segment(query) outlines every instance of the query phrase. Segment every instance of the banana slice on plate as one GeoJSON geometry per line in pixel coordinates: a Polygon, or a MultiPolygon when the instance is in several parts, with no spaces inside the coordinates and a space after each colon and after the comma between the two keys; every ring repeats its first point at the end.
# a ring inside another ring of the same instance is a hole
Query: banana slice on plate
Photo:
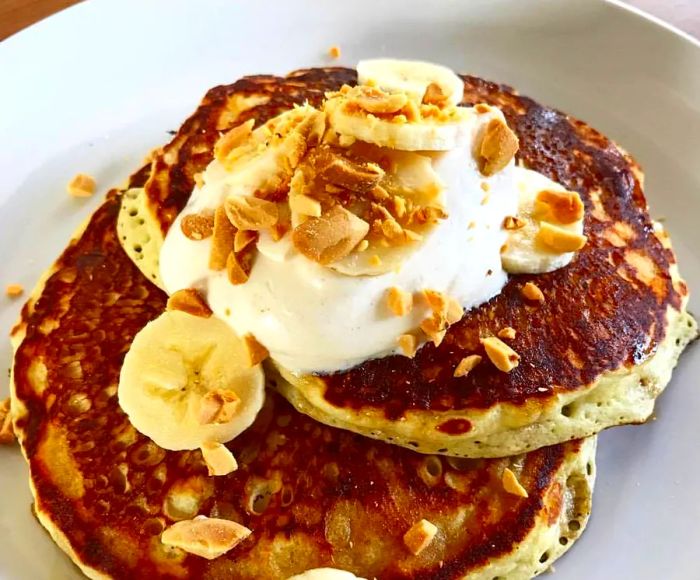
{"type": "Polygon", "coordinates": [[[583,234],[584,217],[583,205],[577,192],[568,191],[560,185],[537,172],[522,168],[516,168],[519,174],[516,181],[520,191],[518,216],[508,216],[504,223],[504,228],[509,231],[508,239],[501,252],[502,267],[511,274],[532,274],[550,272],[570,264],[575,255],[575,251],[585,244],[586,238],[583,234]]]}
{"type": "Polygon", "coordinates": [[[119,403],[136,429],[164,449],[175,450],[195,449],[207,444],[228,442],[251,425],[264,402],[264,376],[260,364],[250,368],[248,354],[244,343],[226,323],[214,317],[202,318],[174,310],[165,312],[147,325],[136,335],[122,365],[118,390],[119,403]]]}
{"type": "Polygon", "coordinates": [[[403,92],[419,103],[423,101],[430,86],[437,87],[444,98],[449,104],[456,105],[463,100],[464,84],[461,78],[448,68],[440,65],[419,61],[388,59],[371,59],[360,61],[357,66],[358,80],[359,84],[375,86],[389,92],[403,92]]]}

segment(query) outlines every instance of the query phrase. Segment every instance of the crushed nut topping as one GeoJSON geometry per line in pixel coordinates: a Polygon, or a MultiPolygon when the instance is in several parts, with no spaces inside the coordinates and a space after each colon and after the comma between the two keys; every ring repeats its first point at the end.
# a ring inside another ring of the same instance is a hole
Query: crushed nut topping
{"type": "Polygon", "coordinates": [[[215,271],[220,271],[227,267],[227,261],[232,249],[233,249],[236,230],[228,218],[223,207],[218,207],[214,214],[214,221],[209,262],[209,268],[215,271]]]}
{"type": "Polygon", "coordinates": [[[169,297],[166,308],[169,310],[179,310],[195,316],[207,318],[212,315],[212,311],[206,302],[196,289],[185,289],[177,291],[169,297]]]}
{"type": "Polygon", "coordinates": [[[8,284],[5,289],[5,292],[8,297],[13,297],[13,298],[21,296],[24,291],[23,285],[14,283],[12,284],[8,284]]]}
{"type": "Polygon", "coordinates": [[[369,113],[376,114],[391,114],[400,112],[408,102],[408,97],[403,93],[388,93],[378,88],[365,86],[357,86],[349,95],[349,103],[356,106],[369,113]]]}
{"type": "Polygon", "coordinates": [[[240,230],[249,230],[258,231],[269,228],[275,225],[279,218],[279,211],[276,203],[251,196],[235,195],[228,197],[224,204],[227,215],[233,226],[240,230]]]}
{"type": "Polygon", "coordinates": [[[522,219],[516,216],[507,216],[504,220],[503,225],[504,229],[511,231],[516,230],[523,228],[526,224],[525,220],[522,219]]]}
{"type": "Polygon", "coordinates": [[[245,143],[245,142],[251,134],[255,123],[254,118],[234,127],[222,135],[217,141],[214,147],[214,156],[218,161],[223,162],[233,150],[245,143]]]}
{"type": "Polygon", "coordinates": [[[508,468],[505,468],[502,475],[502,484],[505,491],[510,494],[524,498],[528,498],[528,492],[519,481],[513,471],[508,468]]]}
{"type": "Polygon", "coordinates": [[[234,285],[242,284],[248,281],[252,267],[254,253],[248,251],[249,247],[240,252],[230,251],[227,257],[225,266],[229,282],[234,285]]]}
{"type": "Polygon", "coordinates": [[[259,364],[269,356],[269,350],[260,343],[257,340],[252,334],[246,334],[243,338],[248,353],[249,361],[249,365],[252,367],[259,364]]]}
{"type": "Polygon", "coordinates": [[[203,458],[208,468],[208,474],[211,476],[224,476],[238,469],[237,461],[229,449],[223,444],[216,442],[205,442],[200,448],[203,458]]]}
{"type": "Polygon", "coordinates": [[[453,376],[458,378],[466,376],[470,372],[482,361],[482,357],[478,355],[469,355],[469,356],[462,358],[456,367],[453,376]]]}
{"type": "Polygon", "coordinates": [[[76,197],[89,197],[94,194],[96,185],[95,179],[89,175],[80,172],[79,174],[75,175],[67,185],[67,190],[70,195],[76,197]]]}
{"type": "Polygon", "coordinates": [[[418,346],[418,340],[416,336],[412,334],[403,334],[398,337],[397,342],[402,353],[409,358],[413,358],[417,352],[418,346]]]}
{"type": "Polygon", "coordinates": [[[518,151],[519,145],[518,138],[503,120],[496,118],[489,122],[484,132],[479,150],[479,156],[478,160],[482,174],[486,176],[491,176],[506,167],[518,151]]]}
{"type": "Polygon", "coordinates": [[[183,217],[180,224],[181,229],[183,233],[188,239],[195,240],[200,240],[208,238],[213,234],[214,224],[214,213],[210,211],[196,214],[190,214],[183,217]]]}
{"type": "Polygon", "coordinates": [[[537,285],[532,282],[528,282],[522,287],[521,292],[524,297],[530,300],[542,302],[545,300],[545,296],[537,285]]]}
{"type": "Polygon", "coordinates": [[[10,402],[10,398],[7,398],[0,402],[0,444],[9,444],[15,442],[15,436],[12,421],[10,402]]]}
{"type": "Polygon", "coordinates": [[[181,549],[186,552],[211,560],[218,558],[232,549],[251,534],[251,530],[233,521],[202,516],[196,518],[177,522],[164,530],[161,536],[161,543],[181,549]]]}
{"type": "Polygon", "coordinates": [[[584,206],[578,193],[570,191],[541,190],[537,195],[535,200],[534,213],[535,217],[542,220],[563,224],[570,224],[582,219],[584,214],[584,206]]]}
{"type": "Polygon", "coordinates": [[[541,222],[539,230],[535,239],[545,246],[557,252],[565,253],[579,250],[587,243],[587,237],[583,235],[573,232],[547,222],[541,222]]]}
{"type": "Polygon", "coordinates": [[[216,424],[222,424],[230,422],[236,414],[241,402],[239,397],[234,391],[226,389],[215,389],[205,394],[200,400],[198,418],[201,425],[216,424]]]}
{"type": "Polygon", "coordinates": [[[322,214],[322,207],[320,202],[304,194],[300,194],[296,195],[290,195],[289,200],[289,206],[292,213],[304,216],[313,217],[320,217],[322,214]]]}
{"type": "Polygon", "coordinates": [[[356,162],[338,154],[325,147],[321,147],[317,152],[313,161],[316,172],[323,180],[330,184],[344,188],[357,193],[367,193],[376,186],[384,175],[384,170],[375,163],[368,162],[364,163],[356,162]]]}
{"type": "Polygon", "coordinates": [[[520,356],[510,347],[497,337],[487,337],[480,340],[485,349],[488,357],[493,364],[502,372],[509,372],[516,368],[519,364],[520,356]]]}
{"type": "Polygon", "coordinates": [[[340,46],[334,45],[329,48],[329,49],[328,53],[331,58],[336,59],[340,57],[341,55],[341,51],[339,47],[340,46]]]}
{"type": "Polygon", "coordinates": [[[479,103],[474,106],[475,111],[480,114],[484,114],[489,112],[492,110],[490,105],[483,103],[479,103]]]}
{"type": "Polygon", "coordinates": [[[426,288],[422,293],[429,307],[433,313],[433,315],[444,319],[447,324],[453,324],[461,319],[463,315],[463,309],[460,303],[455,299],[440,292],[426,288]]]}
{"type": "Polygon", "coordinates": [[[506,339],[514,339],[516,336],[516,330],[511,327],[505,327],[498,331],[497,335],[499,338],[506,339]]]}
{"type": "Polygon", "coordinates": [[[437,527],[426,519],[422,519],[411,527],[404,535],[403,540],[408,549],[416,556],[420,554],[424,549],[428,547],[433,540],[438,530],[437,527]]]}
{"type": "Polygon", "coordinates": [[[235,253],[240,253],[250,245],[258,240],[258,233],[254,231],[248,230],[240,230],[236,232],[234,239],[234,245],[233,249],[235,253]]]}
{"type": "Polygon", "coordinates": [[[420,327],[421,329],[434,344],[436,346],[440,345],[445,336],[447,327],[447,322],[444,316],[438,313],[434,313],[432,316],[427,318],[421,322],[420,327]]]}
{"type": "Polygon", "coordinates": [[[413,304],[413,298],[411,294],[396,287],[391,287],[387,292],[387,306],[392,313],[397,316],[405,316],[411,311],[413,304]]]}
{"type": "Polygon", "coordinates": [[[311,218],[298,226],[293,230],[292,239],[294,245],[298,251],[308,258],[325,265],[338,261],[348,255],[362,240],[369,231],[369,224],[338,204],[318,218],[311,218]]]}

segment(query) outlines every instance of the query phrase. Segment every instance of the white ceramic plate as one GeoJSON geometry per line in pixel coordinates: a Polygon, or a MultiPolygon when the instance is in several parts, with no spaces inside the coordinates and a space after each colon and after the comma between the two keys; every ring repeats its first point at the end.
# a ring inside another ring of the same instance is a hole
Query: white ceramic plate
{"type": "MultiPolygon", "coordinates": [[[[521,92],[585,120],[619,142],[639,159],[646,170],[648,198],[655,216],[665,216],[689,287],[700,293],[700,118],[700,47],[695,41],[653,20],[613,4],[588,0],[484,0],[433,2],[413,0],[327,2],[307,0],[236,2],[228,0],[91,0],[59,14],[0,44],[0,257],[2,264],[0,286],[15,281],[30,287],[66,244],[70,232],[99,204],[101,195],[84,202],[68,198],[64,185],[78,170],[97,176],[101,194],[136,169],[147,150],[168,140],[166,130],[177,128],[207,88],[252,73],[284,73],[297,67],[330,64],[326,49],[337,43],[343,50],[339,64],[352,65],[361,58],[383,55],[426,59],[518,87],[521,92]]],[[[688,349],[656,411],[658,420],[645,426],[614,429],[600,436],[598,481],[592,520],[583,538],[556,566],[559,580],[634,578],[638,580],[700,579],[697,550],[700,545],[700,502],[698,498],[700,432],[700,350],[695,344],[688,349]]],[[[78,577],[75,569],[31,517],[26,467],[17,449],[0,449],[0,574],[1,578],[41,580],[78,577]]],[[[0,328],[8,332],[21,304],[0,296],[0,328]]],[[[10,344],[2,342],[0,360],[10,366],[10,344]]],[[[700,312],[697,293],[690,306],[700,312]]]]}

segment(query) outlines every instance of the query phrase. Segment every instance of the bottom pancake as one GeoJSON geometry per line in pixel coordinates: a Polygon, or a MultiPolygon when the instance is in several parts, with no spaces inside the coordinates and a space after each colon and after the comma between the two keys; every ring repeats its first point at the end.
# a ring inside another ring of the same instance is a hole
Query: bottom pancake
{"type": "Polygon", "coordinates": [[[165,296],[140,273],[119,245],[115,225],[120,199],[112,197],[96,212],[84,232],[69,246],[24,310],[22,323],[13,331],[17,348],[13,373],[13,412],[16,432],[29,463],[36,514],[57,543],[90,578],[170,578],[283,579],[307,569],[324,566],[346,569],[366,578],[529,578],[545,569],[579,537],[590,513],[594,474],[595,438],[576,441],[505,459],[463,460],[423,455],[320,424],[296,411],[272,390],[254,426],[228,445],[239,461],[239,469],[226,477],[210,477],[199,451],[168,452],[134,430],[118,404],[116,394],[122,360],[136,332],[165,308],[165,296]],[[210,561],[161,544],[160,535],[167,525],[199,515],[235,520],[251,529],[253,534],[221,558],[210,561]],[[407,530],[424,517],[439,529],[432,543],[416,557],[402,541],[407,530]],[[506,467],[514,472],[529,497],[506,492],[502,481],[506,467]]]}

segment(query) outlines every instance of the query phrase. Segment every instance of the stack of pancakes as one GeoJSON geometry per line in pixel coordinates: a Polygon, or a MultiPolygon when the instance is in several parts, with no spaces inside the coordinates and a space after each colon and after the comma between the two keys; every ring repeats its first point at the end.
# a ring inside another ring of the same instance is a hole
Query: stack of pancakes
{"type": "Polygon", "coordinates": [[[212,89],[170,142],[120,190],[113,190],[42,280],[15,326],[12,407],[15,429],[30,467],[36,515],[58,544],[90,578],[135,578],[282,579],[315,567],[347,569],[364,578],[487,579],[527,579],[547,569],[581,534],[590,512],[594,477],[595,434],[609,426],[646,421],[683,348],[696,334],[696,325],[686,311],[688,290],[680,278],[667,234],[649,218],[638,165],[612,142],[583,123],[516,94],[510,88],[465,76],[464,104],[484,102],[500,107],[520,140],[519,162],[580,193],[585,205],[588,242],[569,266],[548,274],[513,276],[499,296],[466,314],[438,347],[427,343],[413,359],[395,356],[369,361],[353,369],[324,376],[296,376],[271,362],[266,369],[270,387],[266,404],[252,427],[229,444],[240,468],[226,477],[209,477],[200,451],[165,451],[135,430],[119,407],[116,395],[122,361],[137,331],[164,311],[167,297],[142,271],[144,263],[157,264],[152,237],[164,234],[189,198],[196,174],[208,165],[219,133],[252,118],[258,125],[299,103],[320,104],[325,92],[356,81],[352,69],[299,70],[285,77],[255,76],[212,89]],[[163,528],[198,515],[236,520],[252,530],[250,538],[212,562],[160,543],[163,528]],[[510,374],[484,363],[464,377],[453,377],[454,366],[467,354],[482,353],[478,338],[508,326],[517,330],[512,346],[523,358],[510,374]],[[439,529],[429,547],[415,556],[404,544],[403,534],[423,518],[439,529]],[[523,298],[521,287],[534,280],[547,299],[536,304],[523,298]],[[527,493],[515,493],[503,482],[508,468],[527,493]],[[117,230],[119,215],[130,221],[117,230]],[[146,192],[134,203],[138,187],[146,192]]]}

